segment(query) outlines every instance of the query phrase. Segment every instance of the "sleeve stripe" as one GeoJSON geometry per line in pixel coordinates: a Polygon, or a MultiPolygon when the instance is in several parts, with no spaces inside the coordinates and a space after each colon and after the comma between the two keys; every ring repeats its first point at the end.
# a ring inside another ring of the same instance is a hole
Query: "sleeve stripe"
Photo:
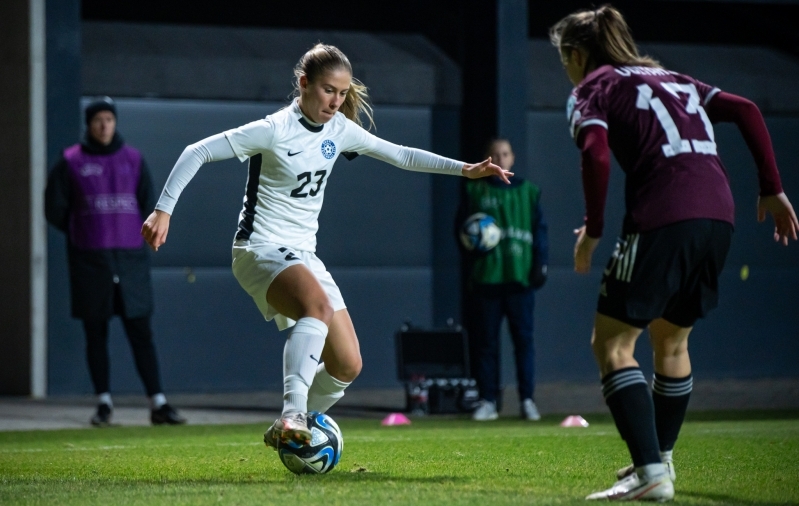
{"type": "Polygon", "coordinates": [[[608,131],[608,126],[606,122],[602,120],[598,119],[590,119],[585,121],[584,121],[574,129],[573,138],[576,139],[581,129],[587,126],[593,125],[597,125],[602,127],[608,131]]]}
{"type": "Polygon", "coordinates": [[[711,99],[718,93],[721,91],[719,88],[713,88],[707,95],[704,100],[704,105],[706,106],[711,99]]]}

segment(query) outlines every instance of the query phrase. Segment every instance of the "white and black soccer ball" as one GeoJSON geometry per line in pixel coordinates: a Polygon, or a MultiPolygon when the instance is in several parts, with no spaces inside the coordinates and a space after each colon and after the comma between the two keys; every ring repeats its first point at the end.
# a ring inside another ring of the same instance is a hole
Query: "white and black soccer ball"
{"type": "Polygon", "coordinates": [[[472,251],[486,252],[491,250],[500,242],[502,235],[502,231],[493,217],[484,213],[475,213],[467,218],[460,230],[460,241],[467,250],[472,251]]]}
{"type": "Polygon", "coordinates": [[[335,421],[328,415],[312,411],[308,416],[308,426],[312,434],[311,442],[307,445],[300,446],[292,441],[287,443],[278,440],[277,450],[280,459],[287,469],[296,474],[322,474],[330,472],[339,462],[343,449],[343,437],[341,431],[335,421]]]}

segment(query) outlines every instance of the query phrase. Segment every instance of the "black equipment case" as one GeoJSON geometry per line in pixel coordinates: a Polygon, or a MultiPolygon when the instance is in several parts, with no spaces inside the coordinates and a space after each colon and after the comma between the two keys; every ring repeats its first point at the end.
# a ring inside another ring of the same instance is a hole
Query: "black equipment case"
{"type": "Polygon", "coordinates": [[[469,363],[468,340],[465,330],[460,326],[452,326],[441,329],[425,329],[415,328],[407,323],[395,334],[398,380],[405,382],[407,410],[416,414],[469,412],[474,409],[478,396],[475,380],[470,378],[469,363]]]}

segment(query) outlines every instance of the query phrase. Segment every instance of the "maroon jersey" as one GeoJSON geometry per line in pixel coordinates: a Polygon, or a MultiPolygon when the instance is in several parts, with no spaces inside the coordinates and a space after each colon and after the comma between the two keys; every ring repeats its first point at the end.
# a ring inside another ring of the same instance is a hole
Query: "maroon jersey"
{"type": "Polygon", "coordinates": [[[734,206],[727,174],[717,153],[713,128],[704,107],[719,90],[685,75],[658,68],[605,65],[590,73],[573,91],[568,104],[568,114],[572,136],[577,139],[583,126],[597,125],[607,129],[609,146],[626,175],[626,202],[625,233],[642,232],[687,219],[706,218],[734,223],[734,206]]]}

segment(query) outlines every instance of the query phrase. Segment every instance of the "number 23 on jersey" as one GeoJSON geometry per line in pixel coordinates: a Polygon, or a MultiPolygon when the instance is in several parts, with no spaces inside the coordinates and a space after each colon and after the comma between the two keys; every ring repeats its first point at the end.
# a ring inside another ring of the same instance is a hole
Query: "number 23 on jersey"
{"type": "Polygon", "coordinates": [[[294,198],[305,198],[309,196],[314,197],[320,192],[326,176],[327,172],[326,170],[319,170],[314,173],[308,172],[304,172],[297,175],[297,179],[300,184],[301,185],[291,191],[290,196],[294,198]],[[313,182],[316,186],[312,186],[306,193],[305,189],[312,181],[312,177],[316,178],[313,182]]]}

